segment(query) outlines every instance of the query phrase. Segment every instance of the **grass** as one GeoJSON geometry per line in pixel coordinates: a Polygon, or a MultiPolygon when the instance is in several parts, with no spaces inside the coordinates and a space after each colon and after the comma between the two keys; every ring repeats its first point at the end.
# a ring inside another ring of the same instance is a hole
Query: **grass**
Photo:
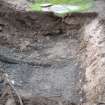
{"type": "MultiPolygon", "coordinates": [[[[45,3],[49,3],[53,5],[54,5],[61,4],[59,5],[65,4],[69,4],[76,5],[80,7],[78,10],[70,10],[67,12],[81,12],[89,10],[93,5],[94,1],[93,3],[93,0],[38,0],[38,1],[32,4],[31,5],[30,7],[32,8],[29,10],[34,11],[42,11],[43,7],[42,9],[41,4],[45,3]]],[[[66,13],[61,13],[64,14],[66,13]]]]}
{"type": "Polygon", "coordinates": [[[82,3],[83,4],[88,2],[92,2],[92,0],[38,0],[37,3],[45,3],[58,4],[69,4],[67,3],[74,4],[81,4],[82,3]]]}

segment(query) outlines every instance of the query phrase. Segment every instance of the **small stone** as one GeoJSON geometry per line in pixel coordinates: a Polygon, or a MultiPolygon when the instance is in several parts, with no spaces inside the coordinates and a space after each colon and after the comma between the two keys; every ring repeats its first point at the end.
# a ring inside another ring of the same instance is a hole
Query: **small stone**
{"type": "Polygon", "coordinates": [[[12,79],[11,82],[14,86],[15,82],[14,79],[13,81],[12,79]]]}
{"type": "Polygon", "coordinates": [[[2,32],[2,30],[3,30],[1,26],[0,27],[0,32],[2,32]]]}
{"type": "Polygon", "coordinates": [[[5,105],[16,105],[15,100],[11,98],[9,99],[8,99],[5,105]]]}
{"type": "Polygon", "coordinates": [[[80,102],[83,102],[83,98],[82,99],[81,97],[80,102]]]}
{"type": "Polygon", "coordinates": [[[1,23],[0,24],[0,32],[2,32],[5,25],[1,23]]]}

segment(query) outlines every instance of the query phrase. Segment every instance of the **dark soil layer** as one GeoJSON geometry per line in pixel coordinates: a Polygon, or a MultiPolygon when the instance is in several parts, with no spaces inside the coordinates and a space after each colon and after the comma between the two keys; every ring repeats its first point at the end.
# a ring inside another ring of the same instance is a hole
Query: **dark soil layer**
{"type": "MultiPolygon", "coordinates": [[[[84,77],[85,71],[81,65],[82,60],[80,59],[85,57],[83,53],[87,44],[83,40],[83,34],[80,32],[85,24],[89,24],[97,15],[96,13],[83,13],[85,14],[77,13],[68,15],[63,18],[58,18],[52,14],[44,13],[24,12],[16,11],[3,2],[0,2],[0,68],[8,74],[11,82],[18,92],[20,96],[24,97],[28,102],[25,101],[24,104],[33,105],[53,105],[57,104],[62,105],[69,105],[80,104],[85,101],[85,95],[82,89],[84,82],[84,77]],[[25,97],[33,97],[30,100],[25,97]]],[[[3,83],[1,79],[0,85],[1,83],[1,87],[3,83]]]]}

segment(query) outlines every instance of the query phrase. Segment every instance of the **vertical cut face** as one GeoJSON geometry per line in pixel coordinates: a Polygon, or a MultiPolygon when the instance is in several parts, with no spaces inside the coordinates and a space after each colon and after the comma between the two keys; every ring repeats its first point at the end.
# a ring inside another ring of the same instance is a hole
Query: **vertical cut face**
{"type": "MultiPolygon", "coordinates": [[[[41,26],[41,30],[39,30],[38,36],[34,34],[37,29],[36,30],[32,30],[32,33],[28,31],[25,29],[20,29],[20,27],[16,26],[13,28],[14,24],[7,22],[8,25],[3,27],[5,28],[3,30],[0,34],[1,39],[2,38],[6,38],[5,43],[3,40],[1,43],[0,55],[1,55],[0,59],[1,63],[1,67],[5,69],[6,73],[7,72],[12,83],[19,93],[20,95],[25,96],[30,95],[28,96],[33,96],[54,97],[62,97],[66,100],[68,100],[75,103],[80,103],[81,95],[82,95],[81,90],[81,80],[80,76],[81,71],[79,58],[80,42],[78,39],[79,33],[75,28],[71,31],[67,30],[69,31],[66,33],[61,25],[61,23],[56,23],[55,19],[52,21],[53,18],[45,16],[47,17],[47,18],[52,20],[49,20],[49,23],[42,23],[41,24],[45,25],[45,27],[41,26]],[[50,22],[54,23],[58,24],[57,28],[54,24],[54,29],[53,26],[50,26],[50,22]],[[47,24],[49,25],[49,30],[47,30],[47,24]],[[7,38],[6,34],[3,34],[6,33],[9,37],[7,38]],[[45,28],[45,31],[43,31],[43,28],[45,28]],[[76,36],[73,35],[75,34],[76,36]],[[12,42],[10,41],[13,40],[12,42]]],[[[24,25],[23,23],[18,23],[21,22],[17,20],[16,23],[24,25]]],[[[5,23],[5,20],[1,20],[4,21],[5,23]]]]}

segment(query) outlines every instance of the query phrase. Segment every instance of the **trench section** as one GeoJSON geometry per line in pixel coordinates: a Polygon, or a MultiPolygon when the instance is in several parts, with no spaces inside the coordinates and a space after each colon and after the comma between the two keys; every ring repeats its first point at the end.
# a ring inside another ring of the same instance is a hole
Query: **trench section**
{"type": "MultiPolygon", "coordinates": [[[[62,97],[66,100],[69,100],[72,104],[72,102],[78,104],[84,101],[85,94],[84,93],[82,89],[84,83],[83,81],[85,73],[84,70],[81,65],[81,57],[84,57],[83,53],[86,47],[86,45],[84,41],[82,41],[84,36],[82,35],[81,31],[84,24],[89,24],[90,21],[96,17],[96,13],[78,14],[74,14],[66,16],[64,19],[56,17],[51,14],[46,14],[22,12],[15,12],[15,11],[11,9],[6,6],[4,12],[0,12],[0,48],[1,46],[0,53],[0,67],[7,72],[12,83],[17,90],[21,96],[31,96],[54,97],[62,97]],[[9,10],[7,12],[6,8],[9,10]]],[[[3,10],[4,6],[3,7],[1,3],[1,9],[3,10]]]]}

